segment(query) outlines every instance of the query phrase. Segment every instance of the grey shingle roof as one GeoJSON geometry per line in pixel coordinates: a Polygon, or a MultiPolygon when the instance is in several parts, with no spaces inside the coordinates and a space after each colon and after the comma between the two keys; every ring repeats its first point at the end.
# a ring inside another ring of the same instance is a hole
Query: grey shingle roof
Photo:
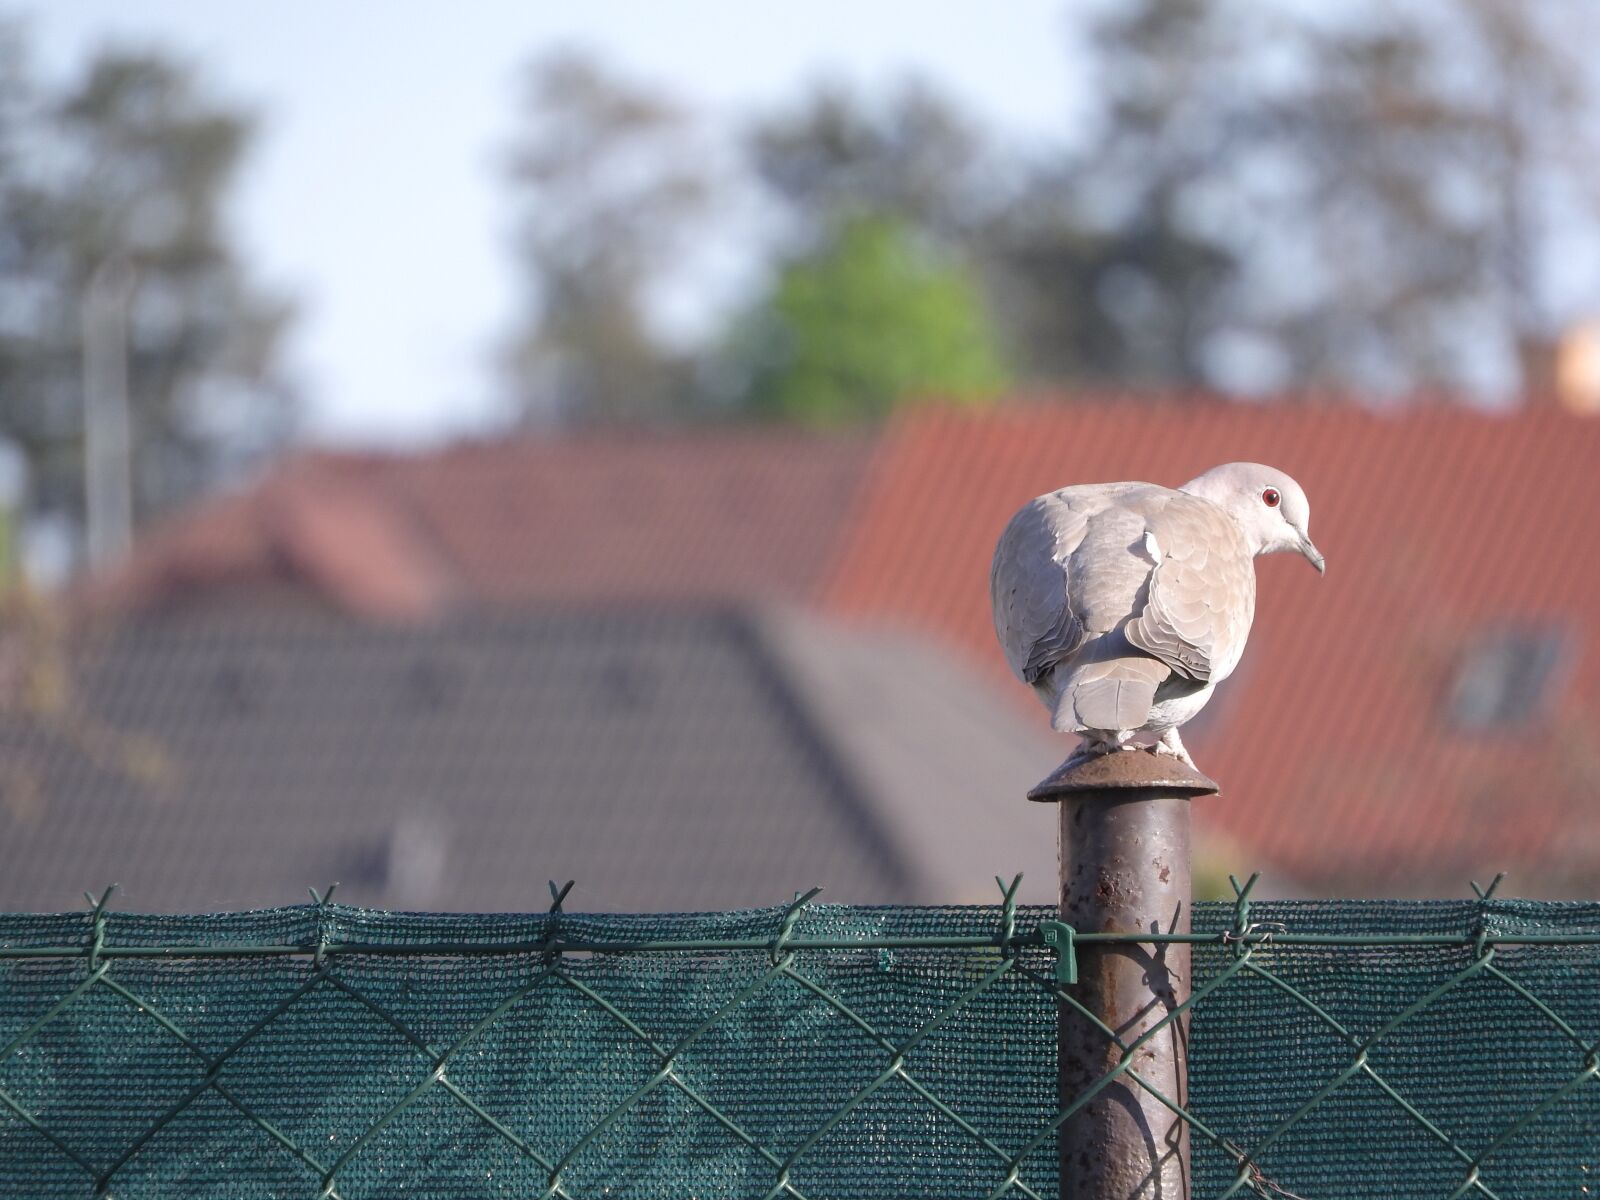
{"type": "Polygon", "coordinates": [[[76,686],[92,717],[114,732],[148,736],[165,766],[155,779],[126,769],[101,738],[70,737],[13,714],[0,719],[0,909],[78,908],[82,890],[120,881],[123,907],[156,912],[294,903],[305,885],[341,881],[340,900],[387,907],[530,909],[547,903],[546,879],[578,879],[572,909],[649,910],[744,906],[785,901],[791,888],[824,883],[831,899],[871,903],[921,899],[918,869],[828,745],[754,623],[733,611],[615,610],[476,619],[434,628],[380,628],[306,616],[156,620],[121,626],[83,648],[76,686]]]}

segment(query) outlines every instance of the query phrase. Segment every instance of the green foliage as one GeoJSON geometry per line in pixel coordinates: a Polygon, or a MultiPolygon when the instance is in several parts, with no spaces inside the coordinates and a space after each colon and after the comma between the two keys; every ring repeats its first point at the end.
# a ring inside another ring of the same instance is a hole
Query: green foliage
{"type": "Polygon", "coordinates": [[[1215,241],[1181,228],[1170,209],[1154,205],[1109,219],[1084,199],[1088,181],[1098,177],[1066,146],[1023,158],[930,84],[912,79],[876,97],[824,85],[758,124],[747,139],[745,155],[802,237],[815,237],[841,211],[868,211],[893,217],[970,267],[984,282],[988,310],[1019,376],[1034,382],[1196,383],[1202,379],[1201,346],[1230,275],[1234,255],[1215,241]]]}
{"type": "Polygon", "coordinates": [[[974,405],[989,402],[1007,383],[995,336],[972,278],[959,264],[936,253],[901,222],[880,216],[849,219],[820,250],[783,268],[766,307],[756,320],[759,362],[749,391],[748,407],[755,412],[813,426],[836,425],[884,415],[901,403],[930,399],[974,405]]]}
{"type": "Polygon", "coordinates": [[[823,84],[742,130],[733,170],[702,145],[694,120],[669,97],[570,53],[531,64],[522,131],[513,150],[510,177],[522,215],[518,251],[530,303],[507,359],[521,417],[530,420],[654,422],[703,418],[719,408],[821,426],[877,417],[910,398],[934,396],[970,404],[993,395],[1013,374],[1031,383],[1093,382],[1191,384],[1203,379],[1201,347],[1234,259],[1218,242],[1178,228],[1167,208],[1149,206],[1119,222],[1085,216],[1081,163],[1063,147],[1024,160],[936,87],[914,78],[875,95],[823,84]],[[739,216],[740,181],[758,184],[782,230],[778,245],[807,247],[797,258],[776,257],[777,283],[760,303],[694,345],[666,346],[650,320],[657,300],[692,277],[695,248],[739,216]],[[735,346],[732,365],[717,348],[735,346]]]}

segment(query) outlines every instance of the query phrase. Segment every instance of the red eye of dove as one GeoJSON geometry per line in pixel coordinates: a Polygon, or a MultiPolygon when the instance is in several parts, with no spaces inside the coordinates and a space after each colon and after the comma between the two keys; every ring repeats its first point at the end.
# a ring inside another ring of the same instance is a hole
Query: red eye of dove
{"type": "Polygon", "coordinates": [[[1262,501],[1269,507],[1276,507],[1280,504],[1281,498],[1279,491],[1274,488],[1266,488],[1262,494],[1262,501]]]}

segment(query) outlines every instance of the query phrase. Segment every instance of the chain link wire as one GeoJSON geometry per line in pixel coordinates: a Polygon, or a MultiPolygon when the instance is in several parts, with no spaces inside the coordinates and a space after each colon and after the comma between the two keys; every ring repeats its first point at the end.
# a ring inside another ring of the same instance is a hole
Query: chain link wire
{"type": "Polygon", "coordinates": [[[9,1197],[565,1197],[1013,1197],[1055,1197],[1057,1129],[1113,1084],[1145,1088],[1189,1125],[1196,1196],[1498,1198],[1591,1195],[1600,1121],[1600,905],[1496,901],[1492,885],[1471,902],[1250,902],[1251,879],[1229,904],[1196,905],[1193,935],[1078,933],[1079,943],[1192,944],[1196,972],[1190,1001],[1134,1041],[1095,1021],[1119,1052],[1116,1067],[1076,1096],[1056,1096],[1057,1006],[1079,1007],[1038,927],[1052,911],[1016,906],[1014,882],[996,907],[867,908],[815,905],[812,891],[780,909],[680,916],[566,914],[562,887],[544,915],[396,914],[349,908],[314,890],[311,905],[243,914],[165,917],[111,912],[109,889],[82,915],[0,915],[0,1194],[9,1197]],[[1162,1095],[1138,1075],[1139,1049],[1179,1019],[1190,1023],[1188,1103],[1162,1095]]]}

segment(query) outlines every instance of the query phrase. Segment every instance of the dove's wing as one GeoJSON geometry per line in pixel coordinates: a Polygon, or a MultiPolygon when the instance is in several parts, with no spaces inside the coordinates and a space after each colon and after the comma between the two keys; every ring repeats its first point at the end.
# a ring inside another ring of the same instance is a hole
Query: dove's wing
{"type": "Polygon", "coordinates": [[[1222,508],[1200,497],[1146,484],[1110,484],[1069,488],[1037,498],[1015,515],[999,541],[990,577],[996,630],[1013,670],[1036,690],[1053,713],[1053,726],[1064,731],[1135,731],[1145,727],[1164,687],[1173,695],[1190,693],[1226,677],[1238,663],[1253,617],[1255,582],[1252,557],[1243,533],[1222,508]]]}
{"type": "Polygon", "coordinates": [[[1071,659],[1088,637],[1114,627],[1125,618],[1152,562],[1139,560],[1128,552],[1128,542],[1138,542],[1137,533],[1119,544],[1125,519],[1139,519],[1116,508],[1118,500],[1134,489],[1158,490],[1131,483],[1064,488],[1036,499],[1017,512],[999,538],[991,571],[991,596],[996,630],[1011,668],[1028,684],[1036,683],[1054,667],[1071,659]]]}
{"type": "Polygon", "coordinates": [[[1252,622],[1255,598],[1255,574],[1249,549],[1233,520],[1213,502],[1182,493],[1170,493],[1159,506],[1152,506],[1146,518],[1157,559],[1143,608],[1124,630],[1129,643],[1169,665],[1177,673],[1201,684],[1225,678],[1238,663],[1252,622]]]}
{"type": "Polygon", "coordinates": [[[1059,492],[1040,497],[1021,508],[1008,523],[997,544],[991,570],[991,598],[996,632],[1011,668],[1025,682],[1035,684],[1054,663],[1070,656],[1083,641],[1084,632],[1067,602],[1065,562],[1083,538],[1089,513],[1084,505],[1075,506],[1059,492]]]}

